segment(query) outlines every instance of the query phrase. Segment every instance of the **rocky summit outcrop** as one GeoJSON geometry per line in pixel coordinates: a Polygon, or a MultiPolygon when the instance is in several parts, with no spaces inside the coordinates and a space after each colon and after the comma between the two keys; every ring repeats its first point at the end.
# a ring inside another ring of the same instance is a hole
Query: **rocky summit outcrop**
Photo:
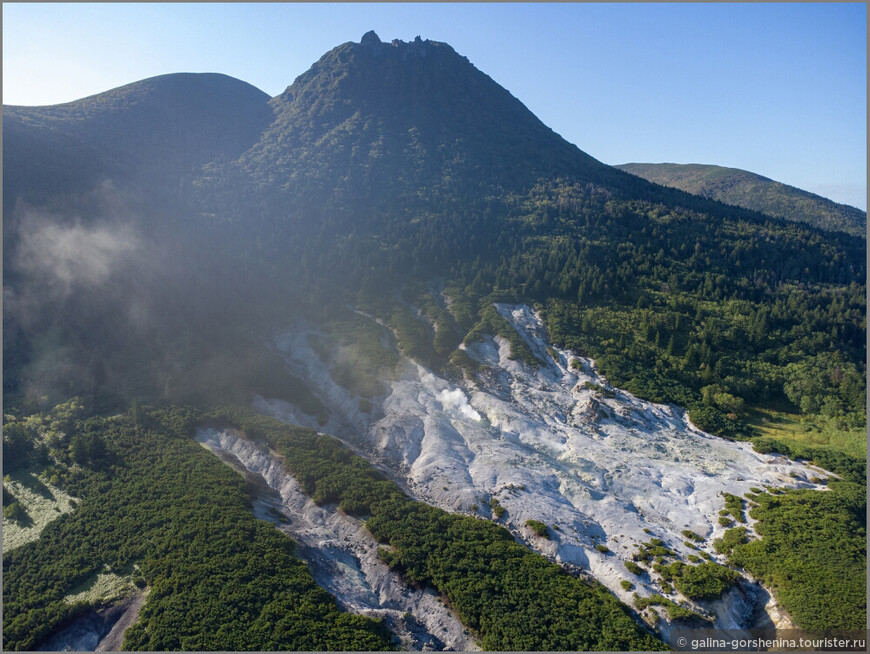
{"type": "Polygon", "coordinates": [[[377,34],[372,29],[363,35],[361,39],[361,45],[380,45],[381,41],[377,34]]]}

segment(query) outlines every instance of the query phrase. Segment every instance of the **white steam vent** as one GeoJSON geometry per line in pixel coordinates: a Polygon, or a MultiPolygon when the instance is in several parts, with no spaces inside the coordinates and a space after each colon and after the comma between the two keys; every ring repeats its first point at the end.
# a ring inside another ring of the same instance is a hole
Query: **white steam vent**
{"type": "Polygon", "coordinates": [[[437,399],[446,411],[455,411],[467,418],[476,421],[480,421],[481,417],[479,413],[471,407],[465,395],[459,388],[451,390],[444,389],[437,395],[437,399]]]}

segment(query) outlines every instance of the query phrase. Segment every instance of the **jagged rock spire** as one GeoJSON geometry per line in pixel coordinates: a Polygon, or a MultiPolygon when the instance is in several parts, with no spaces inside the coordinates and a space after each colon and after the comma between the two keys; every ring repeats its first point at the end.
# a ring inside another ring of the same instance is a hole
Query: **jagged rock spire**
{"type": "Polygon", "coordinates": [[[363,45],[379,45],[382,43],[380,39],[374,30],[370,30],[363,35],[360,43],[363,45]]]}

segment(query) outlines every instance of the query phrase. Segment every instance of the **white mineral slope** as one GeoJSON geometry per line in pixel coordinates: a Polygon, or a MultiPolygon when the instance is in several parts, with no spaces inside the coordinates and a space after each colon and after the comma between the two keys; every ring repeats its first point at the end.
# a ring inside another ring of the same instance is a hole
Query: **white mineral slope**
{"type": "Polygon", "coordinates": [[[279,455],[247,439],[235,429],[198,429],[196,439],[228,463],[262,481],[273,492],[261,494],[254,508],[256,516],[273,522],[297,542],[297,554],[307,562],[316,582],[336,597],[347,611],[385,619],[390,629],[399,636],[407,649],[468,651],[478,649],[467,630],[433,592],[411,588],[381,562],[377,554],[378,544],[358,519],[346,515],[332,507],[319,507],[306,496],[295,479],[284,466],[279,455]],[[282,519],[276,519],[276,511],[280,512],[282,519]]]}
{"type": "MultiPolygon", "coordinates": [[[[680,531],[690,529],[708,540],[699,546],[717,558],[710,544],[726,530],[717,523],[725,492],[743,496],[751,487],[776,486],[820,488],[807,480],[820,473],[778,456],[757,454],[749,444],[723,440],[693,427],[682,409],[641,400],[627,392],[609,387],[592,360],[573,356],[570,352],[551,347],[558,361],[549,355],[543,322],[526,306],[496,305],[497,311],[515,327],[542,362],[537,370],[509,358],[509,343],[497,336],[465,348],[485,368],[476,382],[466,381],[459,386],[406,359],[376,415],[362,415],[354,398],[331,380],[302,334],[286,335],[278,341],[293,372],[307,378],[332,415],[324,431],[339,436],[384,468],[413,496],[448,510],[491,516],[488,502],[495,497],[507,513],[498,521],[535,549],[556,561],[581,566],[628,604],[634,591],[644,596],[659,591],[646,574],[640,579],[623,567],[640,543],[657,536],[683,556],[691,554],[680,531]],[[531,518],[550,525],[549,540],[535,536],[525,524],[531,518]],[[584,386],[585,381],[612,390],[613,398],[584,386]],[[619,583],[625,578],[638,588],[626,592],[619,583]],[[611,553],[602,553],[594,546],[605,545],[611,553]]],[[[742,592],[729,595],[739,606],[708,605],[719,627],[743,627],[744,617],[753,613],[742,592]]],[[[287,403],[263,400],[256,405],[260,411],[288,420],[287,403]]]]}

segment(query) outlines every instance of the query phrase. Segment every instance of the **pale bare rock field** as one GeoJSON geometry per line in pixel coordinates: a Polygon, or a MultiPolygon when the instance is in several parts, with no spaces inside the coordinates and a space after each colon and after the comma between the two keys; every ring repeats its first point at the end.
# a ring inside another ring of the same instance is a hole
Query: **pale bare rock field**
{"type": "MultiPolygon", "coordinates": [[[[286,332],[277,341],[292,372],[306,379],[331,415],[322,431],[339,437],[381,468],[411,496],[444,509],[496,520],[529,546],[553,560],[594,577],[629,604],[634,592],[644,597],[663,592],[656,577],[649,572],[637,577],[624,567],[641,544],[657,537],[682,558],[702,552],[722,563],[711,544],[727,529],[717,521],[727,492],[741,497],[755,487],[825,488],[808,480],[820,472],[781,456],[757,454],[749,443],[728,441],[694,428],[682,408],[645,401],[614,387],[596,371],[595,361],[550,346],[542,320],[527,306],[496,305],[498,312],[515,328],[541,362],[537,369],[510,357],[510,343],[498,336],[462,347],[481,367],[476,379],[448,380],[405,358],[397,375],[384,381],[389,389],[380,400],[380,411],[360,412],[358,398],[332,380],[322,359],[308,347],[305,330],[286,332]],[[547,525],[546,536],[539,536],[525,523],[534,519],[547,525]],[[690,530],[703,539],[690,548],[682,531],[690,530]],[[635,587],[625,591],[624,579],[635,587]]],[[[723,628],[749,627],[758,602],[767,603],[768,594],[748,579],[717,601],[692,604],[723,628]]],[[[285,401],[257,398],[255,409],[291,423],[313,426],[312,419],[285,401]]]]}

